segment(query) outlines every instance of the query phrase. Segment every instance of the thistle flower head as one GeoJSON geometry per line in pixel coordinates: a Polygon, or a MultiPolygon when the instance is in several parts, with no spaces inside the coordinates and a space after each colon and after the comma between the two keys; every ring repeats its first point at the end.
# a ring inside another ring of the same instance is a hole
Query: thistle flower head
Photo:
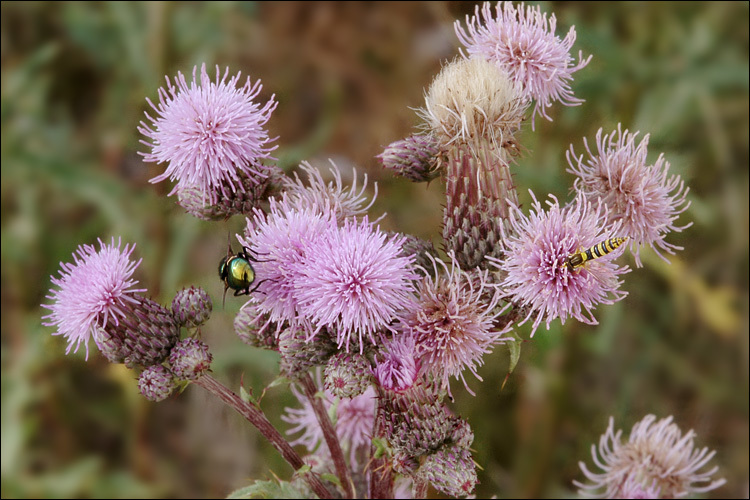
{"type": "Polygon", "coordinates": [[[148,298],[134,294],[131,299],[123,304],[123,314],[122,318],[109,317],[105,326],[98,328],[94,339],[102,354],[110,361],[114,363],[124,362],[128,367],[140,366],[147,367],[164,362],[179,339],[181,323],[176,319],[171,308],[167,308],[148,298]]]}
{"type": "Polygon", "coordinates": [[[252,218],[248,218],[244,236],[238,236],[238,241],[258,256],[258,262],[253,263],[259,283],[257,295],[263,299],[256,303],[260,313],[268,313],[270,321],[281,323],[286,320],[293,323],[297,323],[298,303],[296,291],[297,283],[308,264],[308,248],[323,235],[335,229],[336,223],[334,215],[329,211],[322,212],[316,208],[294,208],[285,196],[281,201],[271,199],[269,213],[257,210],[252,218]]]}
{"type": "Polygon", "coordinates": [[[609,220],[621,222],[620,236],[630,237],[630,247],[635,257],[637,266],[641,267],[640,247],[648,244],[662,259],[666,260],[659,250],[672,254],[683,248],[666,242],[664,238],[671,231],[681,231],[691,225],[677,226],[674,221],[691,205],[686,199],[689,190],[678,175],[667,176],[670,165],[661,154],[653,165],[647,165],[648,134],[636,145],[637,132],[631,134],[618,123],[618,128],[610,134],[602,135],[603,128],[596,133],[596,149],[594,153],[585,138],[584,143],[589,158],[585,161],[583,155],[576,157],[572,145],[566,156],[571,167],[567,170],[576,175],[575,185],[592,203],[599,199],[607,207],[609,220]]]}
{"type": "Polygon", "coordinates": [[[573,481],[582,495],[595,498],[675,498],[707,492],[724,485],[725,479],[712,480],[712,476],[717,472],[718,466],[703,471],[715,453],[707,448],[694,449],[694,434],[692,430],[683,435],[671,416],[657,421],[655,415],[648,415],[633,426],[628,440],[622,443],[622,430],[614,431],[614,419],[610,417],[608,429],[600,439],[598,449],[592,445],[593,460],[603,472],[591,473],[583,462],[578,462],[590,485],[573,481]]]}
{"type": "Polygon", "coordinates": [[[350,453],[350,462],[356,467],[358,463],[357,456],[364,448],[369,448],[372,441],[377,405],[377,397],[374,389],[371,385],[361,394],[351,399],[341,399],[338,404],[336,412],[336,432],[340,440],[346,444],[350,453]]]}
{"type": "Polygon", "coordinates": [[[353,172],[353,178],[351,186],[344,186],[341,173],[333,161],[330,161],[332,166],[330,170],[334,178],[333,182],[325,182],[319,170],[313,167],[308,162],[302,162],[299,167],[307,174],[307,184],[306,186],[295,172],[293,180],[287,176],[284,180],[284,184],[290,205],[298,209],[316,209],[322,212],[333,211],[340,226],[348,218],[366,214],[377,196],[377,183],[374,184],[375,194],[368,204],[365,192],[367,185],[367,175],[365,175],[361,187],[358,185],[356,168],[353,172]]]}
{"type": "Polygon", "coordinates": [[[360,222],[348,220],[342,227],[327,231],[314,241],[310,241],[305,253],[311,257],[299,263],[294,271],[300,277],[295,284],[295,295],[300,314],[310,319],[317,328],[326,327],[336,332],[338,345],[348,348],[352,336],[359,340],[360,350],[364,347],[362,340],[365,336],[374,342],[374,333],[379,329],[388,326],[395,318],[397,312],[408,307],[414,274],[411,268],[415,257],[402,255],[403,237],[389,237],[365,218],[360,222]]]}
{"type": "MultiPolygon", "coordinates": [[[[313,406],[310,402],[296,385],[292,384],[290,387],[293,394],[297,399],[302,407],[298,408],[286,407],[285,412],[280,418],[291,426],[286,435],[300,434],[298,437],[289,443],[293,446],[302,445],[306,447],[309,452],[313,451],[322,443],[327,447],[323,438],[323,432],[318,422],[313,406]]],[[[333,399],[328,393],[322,393],[322,399],[326,410],[333,404],[333,399]]]]}
{"type": "Polygon", "coordinates": [[[41,305],[52,312],[43,317],[43,325],[56,327],[57,331],[52,335],[63,335],[69,343],[65,354],[70,352],[74,345],[76,353],[82,342],[86,348],[86,358],[88,358],[88,340],[110,321],[115,323],[126,314],[127,304],[133,301],[132,295],[146,290],[133,288],[138,282],[130,278],[141,261],[133,262],[129,258],[136,245],[122,247],[120,238],[116,245],[113,237],[109,246],[99,240],[100,248],[98,252],[93,245],[81,245],[73,255],[75,263],[61,263],[60,278],[51,277],[51,281],[58,289],[50,289],[50,294],[45,297],[53,302],[41,305]]]}
{"type": "Polygon", "coordinates": [[[502,335],[507,332],[510,325],[500,329],[496,328],[495,323],[502,311],[498,306],[499,295],[487,283],[487,271],[463,272],[452,254],[450,269],[444,262],[433,259],[433,273],[424,271],[425,275],[418,285],[417,294],[417,304],[406,313],[403,320],[403,331],[414,339],[417,355],[424,370],[433,374],[441,382],[444,389],[450,390],[449,377],[460,378],[469,391],[463,372],[467,370],[481,380],[476,370],[482,363],[482,357],[489,352],[494,344],[503,340],[502,335]]]}
{"type": "Polygon", "coordinates": [[[482,58],[457,59],[444,67],[431,84],[425,99],[425,108],[418,111],[426,125],[442,147],[455,143],[482,143],[487,140],[499,148],[507,141],[512,139],[514,134],[520,127],[528,103],[522,96],[520,87],[512,82],[503,70],[482,58]]]}
{"type": "Polygon", "coordinates": [[[417,382],[421,364],[417,352],[415,337],[407,333],[402,333],[394,336],[382,345],[374,370],[374,375],[380,386],[391,391],[401,392],[409,389],[417,382]]]}
{"type": "Polygon", "coordinates": [[[477,6],[473,17],[466,16],[466,30],[458,20],[454,25],[457,36],[470,56],[479,56],[495,64],[505,72],[512,81],[521,85],[524,97],[536,100],[533,118],[538,114],[551,121],[546,109],[556,100],[567,106],[579,105],[583,101],[573,95],[570,85],[573,73],[583,68],[590,62],[591,56],[585,59],[579,50],[577,65],[569,53],[576,39],[575,27],[571,27],[564,41],[555,35],[556,17],[542,12],[539,6],[514,5],[510,2],[498,2],[493,16],[490,3],[485,1],[481,9],[477,6]]]}
{"type": "Polygon", "coordinates": [[[267,177],[260,160],[268,158],[275,147],[267,146],[274,139],[269,139],[267,131],[263,128],[277,104],[273,96],[262,106],[254,101],[262,89],[260,81],[252,85],[248,77],[243,87],[237,88],[241,73],[228,79],[228,67],[222,77],[217,65],[215,81],[211,81],[203,63],[199,77],[195,66],[193,70],[193,80],[189,85],[184,75],[179,72],[173,83],[167,77],[167,87],[159,89],[159,102],[157,106],[147,99],[155,114],[155,118],[146,113],[150,125],[142,121],[137,129],[152,142],[141,141],[152,150],[142,154],[147,162],[169,163],[165,172],[150,181],[158,182],[169,178],[178,182],[170,195],[182,188],[197,187],[209,204],[215,204],[220,195],[226,196],[235,191],[244,189],[241,179],[242,174],[258,182],[267,177]]]}
{"type": "Polygon", "coordinates": [[[503,260],[487,257],[504,277],[499,285],[504,298],[529,311],[522,324],[535,315],[532,330],[532,336],[541,322],[545,320],[548,330],[551,321],[559,317],[563,323],[569,316],[588,324],[598,324],[592,312],[598,303],[611,304],[623,298],[627,293],[617,289],[621,284],[618,275],[628,272],[627,266],[621,267],[612,261],[623,252],[621,248],[585,264],[581,269],[571,270],[567,264],[569,257],[619,234],[619,224],[606,225],[606,210],[599,204],[595,209],[580,194],[570,206],[561,208],[555,198],[547,202],[549,208],[546,212],[532,194],[533,200],[531,213],[527,216],[516,206],[510,216],[511,230],[503,240],[505,255],[503,260]]]}
{"type": "MultiPolygon", "coordinates": [[[[365,446],[370,446],[377,404],[374,388],[369,387],[365,392],[351,399],[341,399],[336,406],[336,415],[335,428],[337,435],[342,442],[350,450],[350,461],[356,465],[356,455],[365,446]]],[[[303,408],[285,408],[285,414],[280,418],[294,427],[288,429],[287,434],[302,434],[295,440],[289,443],[294,446],[302,444],[310,451],[317,449],[321,444],[327,449],[317,418],[310,402],[296,386],[292,384],[291,389],[301,404],[303,408]]],[[[331,394],[321,388],[322,400],[325,409],[329,410],[334,405],[335,399],[331,394]]],[[[323,385],[318,381],[318,388],[323,385]]]]}

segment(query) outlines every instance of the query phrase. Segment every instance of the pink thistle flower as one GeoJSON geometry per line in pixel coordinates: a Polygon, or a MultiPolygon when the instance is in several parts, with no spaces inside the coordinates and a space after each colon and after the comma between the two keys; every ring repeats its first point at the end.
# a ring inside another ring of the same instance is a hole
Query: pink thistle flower
{"type": "Polygon", "coordinates": [[[618,290],[621,284],[618,275],[629,272],[629,268],[616,265],[612,260],[623,252],[621,248],[587,263],[582,269],[572,270],[567,266],[568,258],[583,249],[587,249],[611,237],[619,236],[619,223],[606,226],[606,210],[599,204],[596,209],[580,195],[569,207],[561,208],[553,195],[547,203],[550,210],[544,211],[532,193],[532,210],[527,218],[518,207],[513,207],[509,220],[512,232],[502,238],[505,251],[504,260],[487,257],[494,266],[504,273],[504,280],[498,285],[504,296],[518,307],[528,309],[528,313],[520,324],[535,316],[531,336],[544,319],[548,329],[552,320],[560,318],[563,323],[569,316],[587,324],[598,324],[592,312],[598,303],[611,304],[625,297],[626,292],[618,290]]]}
{"type": "Polygon", "coordinates": [[[403,320],[403,335],[411,336],[416,344],[416,353],[423,369],[435,375],[445,389],[450,391],[449,380],[451,376],[461,379],[469,393],[474,394],[468,387],[463,372],[468,369],[477,379],[482,380],[476,370],[483,363],[482,358],[495,343],[504,341],[502,335],[508,331],[511,325],[498,329],[495,324],[503,309],[498,306],[500,295],[487,284],[487,271],[473,271],[469,273],[461,270],[452,253],[450,270],[444,262],[432,259],[434,279],[427,270],[417,289],[417,305],[407,312],[403,320]]]}
{"type": "Polygon", "coordinates": [[[401,333],[386,341],[382,348],[380,355],[376,360],[376,365],[373,371],[378,384],[385,389],[400,392],[407,390],[415,384],[420,371],[421,364],[417,355],[415,338],[409,334],[401,333]]]}
{"type": "Polygon", "coordinates": [[[390,237],[369,223],[366,217],[360,224],[355,220],[347,220],[342,227],[326,232],[316,241],[311,241],[306,251],[307,258],[297,263],[297,268],[293,271],[301,278],[296,281],[295,296],[300,314],[309,318],[317,328],[328,327],[337,333],[338,348],[345,344],[348,351],[351,335],[358,336],[360,352],[363,348],[362,336],[367,336],[374,342],[373,334],[380,328],[387,327],[395,318],[395,314],[409,306],[412,288],[411,280],[416,277],[412,270],[414,255],[404,256],[402,250],[405,238],[401,236],[390,237]]]}
{"type": "Polygon", "coordinates": [[[308,162],[301,162],[300,167],[307,175],[308,186],[304,184],[295,172],[294,179],[286,177],[284,183],[290,204],[298,209],[311,208],[316,208],[321,211],[326,211],[330,209],[334,213],[339,224],[343,224],[345,219],[366,214],[374,202],[377,195],[377,182],[374,186],[376,192],[368,204],[365,192],[367,185],[367,175],[365,174],[361,187],[358,187],[356,170],[353,170],[353,180],[351,186],[344,186],[341,172],[332,160],[330,170],[334,178],[333,182],[325,182],[319,170],[313,167],[308,162]]]}
{"type": "Polygon", "coordinates": [[[199,80],[196,74],[197,66],[193,70],[193,80],[189,86],[183,74],[178,72],[173,85],[167,77],[167,88],[159,88],[159,106],[146,99],[156,114],[156,118],[146,115],[151,124],[141,121],[138,130],[152,141],[140,141],[151,148],[151,152],[142,154],[147,162],[168,162],[167,170],[151,180],[152,184],[169,178],[178,181],[170,195],[181,189],[199,188],[208,204],[216,204],[220,194],[226,197],[237,191],[244,191],[242,178],[246,177],[258,183],[267,177],[260,160],[268,158],[275,147],[268,147],[269,139],[267,131],[263,128],[277,104],[273,95],[262,107],[253,101],[263,88],[259,81],[252,85],[249,77],[241,88],[235,88],[240,79],[240,73],[228,80],[228,67],[222,77],[217,65],[215,82],[212,82],[203,63],[199,80]]]}
{"type": "Polygon", "coordinates": [[[52,335],[63,335],[68,342],[67,355],[75,345],[75,353],[83,342],[86,348],[86,359],[88,359],[88,340],[110,321],[118,325],[118,317],[123,318],[129,309],[128,303],[135,303],[132,295],[146,290],[133,288],[139,281],[129,279],[142,260],[134,262],[129,258],[136,245],[127,245],[121,250],[121,239],[115,244],[113,237],[110,245],[106,245],[99,238],[100,249],[98,253],[93,245],[83,245],[78,247],[77,254],[73,254],[75,264],[61,263],[60,278],[51,277],[51,281],[56,286],[46,298],[52,300],[53,304],[41,304],[51,313],[43,317],[43,325],[57,327],[57,331],[52,335]]]}
{"type": "Polygon", "coordinates": [[[343,399],[339,401],[336,412],[337,417],[336,424],[336,432],[340,440],[347,444],[350,454],[350,463],[357,468],[357,453],[367,449],[371,443],[377,407],[377,397],[374,389],[371,385],[365,392],[351,399],[343,399]]]}
{"type": "Polygon", "coordinates": [[[570,51],[576,39],[575,27],[571,27],[564,41],[555,35],[556,18],[553,13],[548,19],[539,6],[514,5],[510,2],[498,2],[493,17],[490,2],[484,2],[481,10],[476,6],[474,17],[466,17],[466,31],[457,20],[454,26],[458,38],[467,49],[468,55],[479,55],[496,64],[507,72],[512,80],[521,84],[525,96],[536,100],[532,123],[537,114],[551,121],[546,110],[556,100],[567,106],[578,105],[584,101],[575,97],[570,87],[573,73],[583,68],[590,62],[591,56],[585,59],[580,50],[578,63],[574,65],[570,51]]]}
{"type": "MultiPolygon", "coordinates": [[[[323,432],[318,422],[317,417],[311,403],[294,383],[290,387],[293,394],[301,404],[303,408],[297,408],[285,407],[285,414],[280,418],[293,426],[285,433],[289,435],[301,433],[298,438],[289,443],[293,446],[302,445],[306,447],[309,452],[313,452],[322,442],[327,452],[328,448],[324,440],[323,432]]],[[[333,400],[327,392],[322,392],[324,408],[328,409],[332,405],[333,400]]]]}
{"type": "Polygon", "coordinates": [[[597,498],[676,498],[712,490],[726,484],[724,479],[712,480],[712,476],[718,471],[717,466],[705,471],[701,471],[716,454],[706,448],[694,449],[695,433],[691,430],[683,436],[677,425],[672,422],[672,416],[657,421],[655,415],[648,415],[633,426],[628,441],[622,442],[622,430],[614,431],[614,420],[611,416],[607,430],[601,437],[598,449],[592,445],[593,461],[603,471],[597,474],[589,471],[583,462],[578,463],[591,485],[573,481],[582,496],[597,498]]]}
{"type": "Polygon", "coordinates": [[[690,189],[685,187],[679,175],[667,176],[670,165],[661,154],[653,165],[647,165],[648,134],[636,145],[637,132],[630,135],[627,129],[623,132],[619,123],[617,130],[603,136],[601,127],[596,135],[596,154],[592,152],[586,139],[584,143],[589,157],[584,163],[584,156],[576,157],[572,145],[566,156],[570,165],[568,171],[578,176],[575,182],[576,189],[584,193],[587,199],[594,202],[599,198],[607,208],[610,221],[621,221],[622,229],[620,236],[630,238],[630,246],[638,267],[642,266],[639,253],[641,245],[649,245],[662,259],[667,260],[658,250],[673,254],[683,248],[663,241],[670,230],[679,232],[691,225],[676,226],[675,221],[691,204],[685,199],[690,189]]]}
{"type": "Polygon", "coordinates": [[[258,282],[258,290],[253,295],[253,300],[258,300],[257,306],[258,312],[269,314],[269,321],[281,324],[285,320],[291,323],[298,322],[298,314],[297,281],[301,278],[309,260],[308,255],[312,243],[336,228],[336,219],[330,211],[323,211],[319,208],[293,208],[286,197],[281,201],[271,198],[269,214],[257,209],[252,219],[248,218],[244,237],[238,235],[238,242],[251,250],[259,261],[253,264],[258,282]]]}
{"type": "MultiPolygon", "coordinates": [[[[370,445],[371,441],[377,405],[377,400],[374,389],[370,386],[365,392],[351,399],[340,399],[336,405],[336,419],[334,426],[338,438],[349,450],[351,463],[356,466],[356,455],[362,448],[370,445]]],[[[285,414],[280,418],[293,426],[287,431],[287,435],[301,433],[298,438],[289,443],[294,446],[303,445],[311,452],[317,449],[322,444],[323,449],[328,453],[328,449],[316,416],[309,400],[296,386],[292,384],[291,389],[303,408],[285,408],[285,414]]],[[[318,380],[317,385],[321,390],[323,405],[328,412],[337,400],[329,392],[322,389],[322,384],[318,380]]]]}
{"type": "Polygon", "coordinates": [[[622,498],[633,499],[657,499],[661,498],[661,490],[657,485],[656,480],[652,481],[650,485],[645,483],[636,475],[629,475],[622,484],[620,490],[622,498]]]}

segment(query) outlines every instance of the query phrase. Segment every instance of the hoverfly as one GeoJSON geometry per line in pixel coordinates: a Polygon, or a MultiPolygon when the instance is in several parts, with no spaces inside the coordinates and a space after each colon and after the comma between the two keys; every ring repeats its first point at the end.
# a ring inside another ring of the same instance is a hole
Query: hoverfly
{"type": "Polygon", "coordinates": [[[615,237],[606,240],[585,250],[577,252],[567,258],[566,265],[571,272],[573,272],[584,266],[585,263],[591,260],[607,255],[616,249],[629,238],[615,237]]]}

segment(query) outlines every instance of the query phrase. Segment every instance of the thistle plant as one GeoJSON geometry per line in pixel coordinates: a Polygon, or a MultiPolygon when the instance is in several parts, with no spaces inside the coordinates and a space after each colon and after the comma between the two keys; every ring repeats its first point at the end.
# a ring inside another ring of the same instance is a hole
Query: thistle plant
{"type": "MultiPolygon", "coordinates": [[[[191,84],[181,73],[158,92],[159,99],[138,129],[145,136],[143,159],[166,167],[152,182],[174,181],[172,192],[187,213],[206,221],[244,217],[245,230],[235,236],[253,273],[235,277],[253,288],[233,322],[236,335],[249,347],[278,352],[281,378],[299,401],[299,407],[285,409],[283,432],[270,423],[258,401],[234,393],[211,376],[211,347],[194,335],[213,313],[208,293],[194,286],[177,293],[170,306],[159,305],[134,286],[134,245],[83,245],[53,281],[45,322],[68,340],[68,351],[92,340],[111,363],[124,363],[138,374],[139,391],[150,401],[160,401],[191,383],[209,391],[252,423],[297,472],[287,486],[301,497],[391,498],[397,493],[425,499],[430,487],[450,496],[472,495],[479,478],[471,447],[475,437],[470,423],[451,408],[454,378],[471,395],[486,355],[499,346],[511,352],[511,371],[518,359],[522,323],[531,322],[531,337],[543,325],[573,320],[596,326],[600,309],[627,297],[621,285],[630,268],[621,262],[629,251],[641,268],[640,250],[645,246],[671,255],[681,248],[667,241],[670,232],[685,229],[676,220],[688,208],[687,189],[662,154],[652,166],[647,161],[648,134],[636,145],[637,132],[597,133],[594,149],[583,139],[588,158],[568,152],[569,171],[576,176],[569,201],[532,194],[531,208],[521,207],[512,171],[526,152],[518,137],[530,116],[551,120],[553,104],[582,105],[583,99],[573,94],[573,74],[586,66],[593,56],[570,56],[577,34],[572,26],[563,41],[556,33],[556,18],[537,7],[498,2],[494,14],[488,2],[455,28],[463,53],[445,65],[426,91],[419,132],[391,143],[377,158],[385,169],[407,181],[440,183],[445,193],[442,231],[436,246],[411,235],[385,231],[371,215],[366,176],[347,185],[335,163],[331,162],[332,182],[306,161],[290,176],[274,162],[272,141],[264,127],[276,106],[275,98],[257,103],[261,84],[218,69],[212,79],[204,66],[194,68],[191,84]],[[613,238],[627,238],[627,244],[602,244],[613,238]],[[307,450],[303,459],[294,446],[307,450]]],[[[724,483],[710,478],[717,471],[698,472],[714,454],[692,451],[692,432],[682,438],[670,417],[655,424],[652,415],[636,428],[625,446],[610,426],[594,458],[605,472],[596,475],[581,465],[592,485],[576,484],[583,493],[664,497],[707,491],[724,483]]]]}

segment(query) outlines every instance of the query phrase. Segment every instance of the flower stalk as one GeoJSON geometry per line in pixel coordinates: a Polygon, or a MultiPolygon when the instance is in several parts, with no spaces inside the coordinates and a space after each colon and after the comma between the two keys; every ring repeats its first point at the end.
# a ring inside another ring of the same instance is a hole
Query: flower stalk
{"type": "MultiPolygon", "coordinates": [[[[370,450],[371,459],[368,465],[369,476],[368,491],[368,497],[374,499],[393,498],[393,472],[386,456],[376,456],[376,447],[373,440],[370,450]]],[[[385,393],[381,387],[377,387],[378,399],[376,410],[375,423],[373,431],[373,437],[382,437],[385,435],[384,408],[384,401],[385,393]]]]}
{"type": "Polygon", "coordinates": [[[346,463],[345,459],[337,434],[321,400],[317,395],[317,388],[315,383],[309,373],[305,373],[299,380],[305,394],[311,404],[321,428],[325,440],[331,455],[337,475],[344,490],[346,498],[355,498],[354,486],[349,468],[346,463]]]}
{"type": "MultiPolygon", "coordinates": [[[[249,403],[244,401],[235,393],[212,377],[206,374],[193,382],[213,394],[236,411],[261,432],[261,433],[292,467],[297,471],[305,465],[302,459],[265,416],[261,410],[249,403]]],[[[333,498],[333,494],[324,485],[317,474],[311,471],[302,476],[319,498],[333,498]]]]}

